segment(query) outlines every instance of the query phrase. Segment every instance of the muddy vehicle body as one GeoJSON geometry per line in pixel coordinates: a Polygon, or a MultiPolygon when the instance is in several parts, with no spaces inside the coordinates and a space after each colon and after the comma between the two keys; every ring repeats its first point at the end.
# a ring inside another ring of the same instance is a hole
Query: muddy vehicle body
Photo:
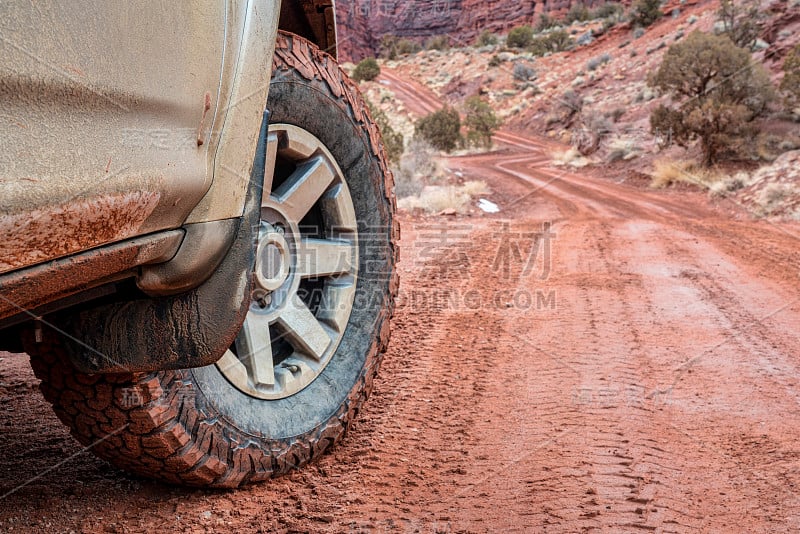
{"type": "Polygon", "coordinates": [[[378,131],[357,88],[337,65],[334,6],[331,0],[209,1],[173,5],[133,2],[120,6],[74,2],[3,4],[0,38],[0,350],[28,353],[46,399],[79,441],[120,468],[169,482],[202,486],[232,487],[281,474],[305,464],[339,440],[369,393],[387,343],[397,281],[393,184],[378,131]]]}

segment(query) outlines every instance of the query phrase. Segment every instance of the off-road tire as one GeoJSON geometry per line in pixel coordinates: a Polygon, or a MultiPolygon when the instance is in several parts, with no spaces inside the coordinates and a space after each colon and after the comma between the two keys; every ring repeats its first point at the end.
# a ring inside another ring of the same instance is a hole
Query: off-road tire
{"type": "Polygon", "coordinates": [[[389,338],[389,324],[399,283],[394,269],[399,231],[394,216],[393,178],[388,168],[380,136],[356,85],[343,74],[335,60],[301,37],[281,33],[278,37],[268,106],[274,123],[297,124],[322,140],[336,158],[351,190],[360,228],[370,241],[361,246],[356,303],[346,333],[330,364],[308,388],[294,397],[271,402],[248,397],[231,386],[218,392],[208,384],[225,380],[212,368],[120,375],[89,375],[78,372],[70,364],[57,331],[27,332],[23,340],[45,397],[75,437],[101,457],[124,470],[171,483],[230,488],[284,474],[313,460],[340,440],[369,395],[389,338]],[[268,433],[253,428],[253,409],[265,414],[283,413],[270,417],[268,433]],[[293,420],[283,420],[290,413],[293,420]]]}

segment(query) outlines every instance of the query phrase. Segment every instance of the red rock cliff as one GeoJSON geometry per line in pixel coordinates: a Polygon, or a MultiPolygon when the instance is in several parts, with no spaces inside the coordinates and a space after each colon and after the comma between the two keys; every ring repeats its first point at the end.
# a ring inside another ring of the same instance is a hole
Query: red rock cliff
{"type": "MultiPolygon", "coordinates": [[[[338,0],[337,15],[339,31],[340,54],[342,59],[355,61],[376,54],[382,37],[386,35],[394,35],[421,41],[428,37],[448,34],[454,45],[473,43],[478,34],[485,29],[495,32],[505,32],[519,24],[534,24],[539,14],[544,12],[557,16],[563,15],[577,0],[406,0],[338,0]]],[[[589,7],[603,3],[607,0],[583,0],[580,2],[589,7]]]]}

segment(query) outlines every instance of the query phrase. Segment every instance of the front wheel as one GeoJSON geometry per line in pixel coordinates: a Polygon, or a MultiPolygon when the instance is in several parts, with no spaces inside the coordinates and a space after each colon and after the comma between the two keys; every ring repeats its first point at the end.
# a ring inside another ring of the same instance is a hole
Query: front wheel
{"type": "Polygon", "coordinates": [[[304,465],[338,441],[368,396],[389,338],[389,324],[398,283],[395,271],[397,227],[394,217],[393,184],[377,129],[356,86],[346,78],[333,59],[302,38],[282,33],[278,38],[268,105],[271,122],[251,306],[238,340],[216,365],[197,369],[130,375],[85,375],[72,368],[56,333],[49,332],[36,344],[31,337],[25,342],[44,395],[78,440],[115,465],[136,473],[174,483],[229,488],[279,475],[304,465]]]}

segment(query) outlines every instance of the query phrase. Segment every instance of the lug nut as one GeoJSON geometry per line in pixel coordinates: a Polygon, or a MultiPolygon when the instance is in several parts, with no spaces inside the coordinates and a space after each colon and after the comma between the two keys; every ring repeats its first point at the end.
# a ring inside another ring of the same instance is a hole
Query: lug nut
{"type": "Polygon", "coordinates": [[[299,372],[300,370],[299,366],[291,364],[284,363],[283,362],[282,367],[288,370],[289,370],[290,373],[295,374],[299,372]]]}

